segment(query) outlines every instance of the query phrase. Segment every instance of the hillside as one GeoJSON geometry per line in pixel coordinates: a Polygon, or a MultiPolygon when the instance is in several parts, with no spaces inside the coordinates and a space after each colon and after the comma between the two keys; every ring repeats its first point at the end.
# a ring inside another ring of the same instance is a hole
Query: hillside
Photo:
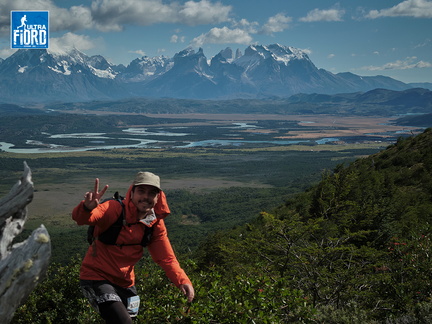
{"type": "MultiPolygon", "coordinates": [[[[296,195],[274,210],[261,211],[259,217],[247,224],[218,232],[210,236],[195,253],[181,256],[195,286],[197,297],[192,306],[182,303],[173,286],[164,279],[164,275],[146,258],[136,271],[138,292],[146,296],[146,308],[138,315],[137,322],[198,323],[388,323],[430,323],[432,319],[431,227],[432,211],[432,129],[414,137],[401,139],[381,152],[359,159],[345,166],[340,164],[334,170],[323,173],[321,181],[304,192],[296,195]]],[[[82,297],[77,289],[79,262],[72,260],[70,265],[63,267],[53,267],[46,280],[30,297],[29,302],[18,310],[14,323],[36,323],[73,321],[79,323],[91,322],[95,313],[84,307],[82,297]]],[[[229,198],[240,199],[228,192],[229,198]]]]}
{"type": "Polygon", "coordinates": [[[430,113],[432,106],[432,91],[419,88],[414,88],[401,91],[397,91],[382,89],[375,89],[367,92],[347,93],[341,93],[332,95],[314,94],[300,94],[291,96],[287,98],[277,98],[261,100],[257,99],[205,100],[181,99],[174,99],[162,98],[158,99],[140,98],[111,101],[95,101],[84,103],[78,103],[70,102],[46,105],[46,109],[58,111],[102,111],[136,113],[143,114],[147,113],[158,114],[210,113],[217,114],[232,114],[236,113],[259,114],[331,114],[361,116],[394,116],[400,114],[423,114],[430,113]]]}
{"type": "Polygon", "coordinates": [[[367,244],[379,248],[386,245],[393,237],[397,237],[401,240],[410,239],[414,236],[425,234],[431,230],[429,223],[432,218],[432,129],[428,129],[421,135],[407,139],[401,139],[395,144],[383,151],[363,159],[358,160],[345,168],[341,166],[332,173],[326,174],[318,185],[305,194],[307,200],[307,204],[298,205],[292,202],[287,203],[286,208],[293,209],[301,215],[303,220],[323,218],[328,225],[326,235],[341,236],[348,231],[352,233],[365,230],[365,236],[355,244],[367,244]]]}
{"type": "Polygon", "coordinates": [[[427,129],[423,134],[399,141],[381,152],[356,161],[347,166],[340,165],[334,171],[323,174],[321,182],[288,201],[272,213],[263,212],[257,221],[228,233],[219,233],[210,238],[198,254],[201,266],[216,267],[227,273],[248,273],[256,276],[265,273],[276,281],[283,280],[288,287],[302,291],[319,311],[324,322],[338,323],[357,322],[389,321],[393,323],[402,323],[402,318],[408,322],[420,322],[432,316],[431,298],[432,282],[430,251],[431,247],[432,193],[432,129],[427,129]],[[416,308],[419,314],[412,314],[416,308]]]}

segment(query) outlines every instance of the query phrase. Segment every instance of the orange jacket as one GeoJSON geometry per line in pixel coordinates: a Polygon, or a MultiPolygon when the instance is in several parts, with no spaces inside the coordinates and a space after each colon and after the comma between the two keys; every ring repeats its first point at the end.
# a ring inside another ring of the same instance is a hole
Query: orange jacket
{"type": "MultiPolygon", "coordinates": [[[[80,280],[105,280],[122,287],[129,287],[135,285],[134,265],[142,258],[144,248],[140,245],[128,245],[124,246],[106,245],[98,240],[95,240],[88,250],[82,262],[80,273],[80,280]]],[[[167,216],[170,212],[165,195],[161,190],[158,201],[154,208],[157,219],[151,224],[154,228],[151,242],[147,247],[153,260],[162,267],[169,279],[177,286],[191,283],[184,270],[180,267],[169,240],[163,218],[167,216]]],[[[95,225],[95,237],[104,231],[117,220],[122,211],[121,205],[116,200],[110,200],[89,211],[85,209],[83,200],[73,211],[72,218],[80,225],[95,225]]],[[[118,244],[140,243],[146,226],[142,223],[122,227],[117,240],[118,244]]],[[[125,217],[127,223],[137,223],[136,208],[130,199],[132,186],[128,190],[124,203],[125,207],[125,217]]]]}

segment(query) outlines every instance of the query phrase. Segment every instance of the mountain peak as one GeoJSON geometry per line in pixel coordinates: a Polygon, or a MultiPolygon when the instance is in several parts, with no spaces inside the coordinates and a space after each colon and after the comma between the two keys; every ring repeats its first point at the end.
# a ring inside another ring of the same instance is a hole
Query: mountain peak
{"type": "Polygon", "coordinates": [[[153,79],[165,73],[171,68],[173,64],[173,60],[163,55],[153,57],[143,56],[140,58],[136,58],[124,69],[123,73],[117,77],[128,82],[145,82],[153,79]]]}
{"type": "Polygon", "coordinates": [[[19,50],[0,63],[0,97],[5,102],[25,102],[61,100],[92,100],[102,98],[125,98],[137,96],[189,98],[198,99],[237,98],[266,98],[270,96],[288,97],[298,93],[315,93],[326,94],[363,92],[377,88],[385,88],[395,90],[405,90],[411,86],[390,78],[378,77],[361,77],[351,74],[334,74],[314,66],[304,50],[275,43],[268,45],[250,45],[244,51],[244,55],[238,48],[235,53],[228,46],[212,58],[210,65],[201,47],[196,52],[192,47],[188,47],[170,58],[162,56],[136,58],[127,67],[113,65],[100,55],[88,56],[75,48],[19,50]]]}
{"type": "MultiPolygon", "coordinates": [[[[174,57],[175,58],[185,57],[195,55],[195,50],[190,46],[175,54],[174,57]]],[[[201,51],[201,48],[200,49],[201,51]]]]}
{"type": "Polygon", "coordinates": [[[228,61],[232,61],[234,59],[233,56],[233,52],[231,48],[229,47],[225,48],[225,49],[220,51],[219,54],[228,61]]]}
{"type": "Polygon", "coordinates": [[[291,59],[305,59],[309,60],[309,59],[306,53],[302,50],[294,47],[286,46],[281,45],[276,43],[276,44],[269,45],[268,44],[267,49],[273,53],[273,55],[279,58],[283,58],[281,59],[289,61],[291,59]]]}
{"type": "Polygon", "coordinates": [[[239,58],[243,55],[240,49],[238,49],[236,50],[235,59],[237,59],[239,58]]]}

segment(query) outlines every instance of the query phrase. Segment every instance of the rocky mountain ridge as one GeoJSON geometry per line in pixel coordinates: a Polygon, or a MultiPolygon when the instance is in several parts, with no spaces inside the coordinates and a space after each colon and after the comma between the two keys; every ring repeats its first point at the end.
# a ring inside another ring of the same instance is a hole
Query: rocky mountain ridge
{"type": "Polygon", "coordinates": [[[296,48],[277,44],[265,45],[251,45],[242,53],[239,49],[235,52],[230,48],[226,48],[209,60],[201,48],[197,51],[187,48],[170,58],[165,56],[136,58],[128,66],[111,64],[103,56],[97,55],[90,57],[76,49],[55,54],[49,50],[19,50],[9,57],[0,61],[0,103],[36,103],[75,102],[97,100],[113,100],[138,97],[158,98],[209,99],[226,99],[245,98],[249,99],[284,98],[301,93],[310,94],[314,93],[325,94],[364,92],[379,88],[399,91],[413,88],[413,86],[384,76],[364,77],[349,73],[334,74],[328,71],[316,67],[305,52],[296,48]]]}

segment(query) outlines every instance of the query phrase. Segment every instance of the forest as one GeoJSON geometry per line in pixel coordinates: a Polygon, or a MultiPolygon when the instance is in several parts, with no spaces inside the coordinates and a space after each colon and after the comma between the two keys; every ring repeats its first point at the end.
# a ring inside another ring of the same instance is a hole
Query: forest
{"type": "MultiPolygon", "coordinates": [[[[194,250],[178,252],[178,258],[194,284],[197,298],[189,305],[177,288],[173,287],[149,257],[144,258],[137,268],[137,288],[144,301],[136,322],[141,323],[430,323],[432,319],[431,225],[432,213],[432,129],[426,129],[422,134],[401,139],[383,150],[322,172],[320,180],[304,189],[284,195],[285,201],[272,209],[272,204],[259,206],[238,223],[207,235],[194,250]]],[[[78,288],[78,275],[80,260],[78,256],[70,259],[68,263],[53,263],[45,279],[30,296],[26,303],[17,310],[13,323],[101,323],[97,315],[88,305],[78,288]]],[[[221,202],[228,197],[214,195],[215,202],[221,202]]],[[[271,196],[261,187],[264,201],[271,196]]],[[[240,189],[234,196],[243,196],[248,191],[240,189]]],[[[179,201],[190,198],[179,192],[179,201]]],[[[198,210],[190,210],[188,214],[196,214],[198,210]]]]}

